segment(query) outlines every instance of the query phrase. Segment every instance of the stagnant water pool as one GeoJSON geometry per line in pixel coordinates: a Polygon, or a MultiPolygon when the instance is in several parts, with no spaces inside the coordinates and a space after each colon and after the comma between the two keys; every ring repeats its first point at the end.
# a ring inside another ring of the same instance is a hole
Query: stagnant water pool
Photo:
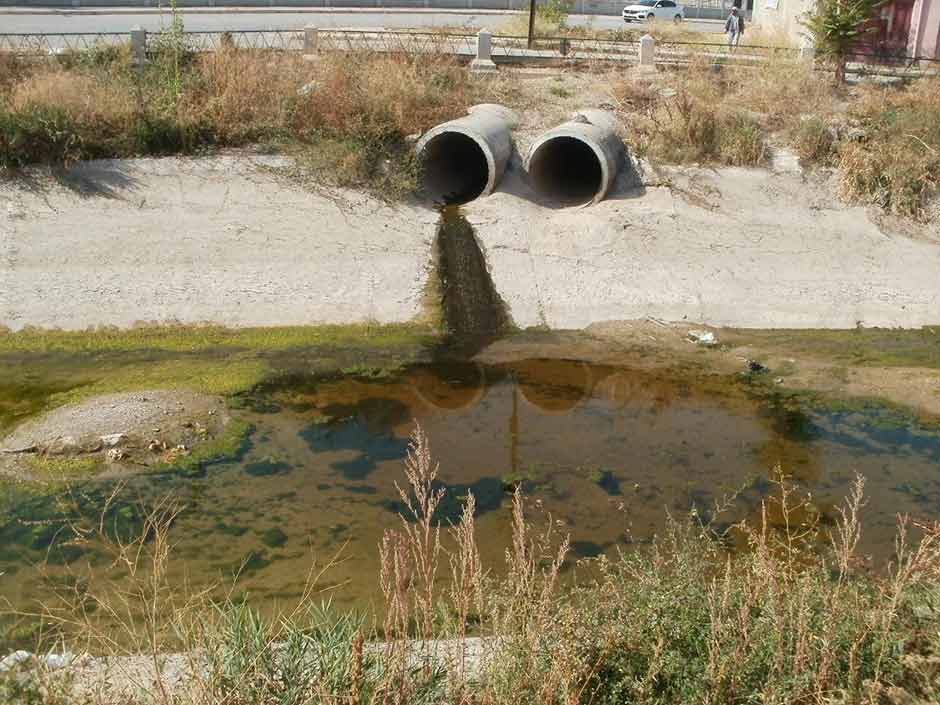
{"type": "MultiPolygon", "coordinates": [[[[171,576],[197,586],[241,573],[236,590],[263,602],[299,597],[314,559],[322,563],[339,554],[340,560],[323,578],[335,606],[367,609],[378,602],[378,543],[384,529],[398,525],[401,506],[395,483],[403,484],[402,463],[416,422],[427,432],[447,493],[439,514],[444,522],[456,520],[467,492],[477,496],[479,538],[485,563],[498,571],[509,532],[510,488],[521,481],[532,500],[532,517],[549,512],[561,532],[570,533],[574,555],[586,558],[647,543],[670,515],[682,518],[692,510],[720,528],[740,518],[757,517],[762,499],[773,493],[772,468],[778,463],[808,491],[825,527],[858,472],[868,479],[861,550],[882,557],[890,556],[897,512],[940,519],[940,433],[902,412],[873,406],[825,406],[781,401],[772,395],[748,393],[747,386],[695,384],[661,373],[565,360],[526,359],[494,366],[452,361],[413,365],[391,375],[286,376],[256,392],[236,414],[254,427],[242,457],[209,466],[196,476],[162,475],[131,478],[108,510],[108,525],[138,528],[142,509],[170,493],[185,505],[169,532],[174,547],[171,576]],[[713,517],[714,504],[737,489],[741,491],[729,513],[713,517]]],[[[25,496],[0,518],[0,597],[22,607],[47,589],[43,580],[66,574],[65,562],[107,564],[106,558],[69,543],[66,519],[99,514],[115,486],[111,481],[72,489],[71,501],[45,496],[25,496]]]]}

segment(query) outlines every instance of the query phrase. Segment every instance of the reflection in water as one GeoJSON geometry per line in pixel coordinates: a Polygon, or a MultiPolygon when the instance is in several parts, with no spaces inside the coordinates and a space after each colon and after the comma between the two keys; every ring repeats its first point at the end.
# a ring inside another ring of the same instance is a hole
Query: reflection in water
{"type": "MultiPolygon", "coordinates": [[[[575,553],[584,558],[648,540],[662,528],[666,511],[681,516],[691,509],[726,526],[741,518],[758,516],[762,502],[774,491],[767,478],[776,463],[813,492],[805,514],[828,522],[858,470],[869,479],[863,551],[889,555],[895,512],[940,518],[940,439],[936,431],[878,407],[830,410],[802,407],[790,398],[759,402],[735,387],[700,389],[664,374],[561,360],[525,360],[493,366],[451,361],[411,367],[392,377],[283,378],[241,413],[257,428],[250,451],[239,461],[211,467],[204,477],[152,476],[132,479],[124,500],[108,508],[116,530],[130,534],[142,523],[136,500],[151,503],[171,491],[187,505],[174,526],[171,538],[187,561],[177,577],[199,583],[230,577],[242,562],[249,567],[240,587],[258,597],[288,599],[301,591],[312,551],[322,558],[342,548],[349,559],[336,567],[329,579],[345,586],[332,597],[337,607],[368,604],[375,596],[378,540],[385,529],[398,524],[403,507],[397,489],[409,434],[417,420],[427,430],[446,492],[439,516],[443,526],[458,519],[467,493],[477,497],[479,543],[487,565],[498,568],[510,529],[507,490],[521,482],[571,537],[575,553]],[[733,512],[714,517],[715,503],[741,489],[733,512]]],[[[31,564],[47,554],[58,564],[81,557],[86,549],[65,542],[64,517],[93,519],[105,504],[111,487],[105,483],[83,489],[76,503],[34,497],[21,503],[0,524],[0,560],[6,573],[0,595],[19,605],[43,588],[31,564]]]]}
{"type": "Polygon", "coordinates": [[[423,402],[429,406],[442,410],[458,410],[474,405],[479,402],[485,392],[485,373],[482,366],[475,362],[452,360],[442,360],[433,367],[419,367],[412,370],[408,376],[409,385],[423,402]]]}
{"type": "MultiPolygon", "coordinates": [[[[380,462],[403,459],[407,452],[408,443],[406,439],[395,436],[389,428],[385,429],[376,422],[376,417],[372,417],[372,423],[364,422],[360,416],[312,424],[298,434],[315,453],[332,453],[345,450],[353,452],[354,457],[346,460],[336,461],[329,464],[349,480],[362,480],[375,470],[380,462]]],[[[372,408],[381,407],[381,400],[370,399],[368,406],[372,408]]]]}
{"type": "MultiPolygon", "coordinates": [[[[591,395],[593,384],[591,367],[585,363],[574,361],[565,361],[527,360],[512,364],[508,367],[520,392],[526,401],[546,413],[568,413],[583,400],[591,395]]],[[[597,367],[598,372],[604,368],[597,367]]]]}

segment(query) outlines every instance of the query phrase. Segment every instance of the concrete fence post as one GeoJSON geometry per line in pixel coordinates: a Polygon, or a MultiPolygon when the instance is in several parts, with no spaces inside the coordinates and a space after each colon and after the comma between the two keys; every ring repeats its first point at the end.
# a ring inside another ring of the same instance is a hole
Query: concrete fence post
{"type": "Polygon", "coordinates": [[[641,70],[650,71],[655,70],[655,47],[656,41],[650,34],[646,34],[639,40],[639,62],[641,70]]]}
{"type": "Polygon", "coordinates": [[[490,32],[485,29],[481,29],[477,36],[477,49],[476,56],[471,63],[470,68],[471,72],[478,73],[490,73],[498,70],[492,59],[492,36],[490,32]]]}
{"type": "Polygon", "coordinates": [[[130,39],[133,61],[136,66],[143,66],[146,62],[146,31],[139,25],[134,25],[130,30],[130,39]]]}
{"type": "Polygon", "coordinates": [[[305,55],[310,55],[318,53],[318,27],[311,25],[304,26],[304,40],[303,51],[305,55]]]}
{"type": "Polygon", "coordinates": [[[811,41],[804,39],[799,50],[799,56],[801,61],[803,62],[812,64],[815,59],[815,46],[811,41]]]}

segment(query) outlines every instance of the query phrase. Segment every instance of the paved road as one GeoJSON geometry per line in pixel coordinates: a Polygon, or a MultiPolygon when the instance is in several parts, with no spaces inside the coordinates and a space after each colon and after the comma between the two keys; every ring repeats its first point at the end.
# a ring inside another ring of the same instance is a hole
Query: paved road
{"type": "MultiPolygon", "coordinates": [[[[373,11],[330,9],[324,10],[257,11],[247,10],[230,11],[183,10],[186,29],[193,31],[212,31],[266,29],[295,29],[311,24],[326,28],[383,28],[448,27],[487,28],[494,31],[504,29],[516,13],[500,12],[438,11],[373,11]]],[[[169,14],[157,11],[97,10],[56,11],[48,10],[15,10],[0,8],[0,33],[111,32],[126,32],[136,24],[149,31],[156,31],[170,22],[169,14]]],[[[599,29],[618,29],[625,25],[617,16],[571,15],[568,22],[573,26],[589,26],[599,29]]],[[[720,22],[690,19],[685,27],[706,32],[721,32],[720,22]]]]}

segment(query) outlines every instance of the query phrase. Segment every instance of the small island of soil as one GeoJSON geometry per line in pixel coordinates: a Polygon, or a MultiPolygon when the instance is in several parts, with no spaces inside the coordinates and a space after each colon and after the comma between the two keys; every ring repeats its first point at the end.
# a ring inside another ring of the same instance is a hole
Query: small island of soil
{"type": "Polygon", "coordinates": [[[222,398],[185,391],[152,390],[104,395],[54,409],[39,417],[25,422],[0,441],[0,474],[22,480],[41,480],[60,479],[80,475],[86,478],[108,477],[175,467],[200,448],[220,439],[232,419],[222,398]]]}

